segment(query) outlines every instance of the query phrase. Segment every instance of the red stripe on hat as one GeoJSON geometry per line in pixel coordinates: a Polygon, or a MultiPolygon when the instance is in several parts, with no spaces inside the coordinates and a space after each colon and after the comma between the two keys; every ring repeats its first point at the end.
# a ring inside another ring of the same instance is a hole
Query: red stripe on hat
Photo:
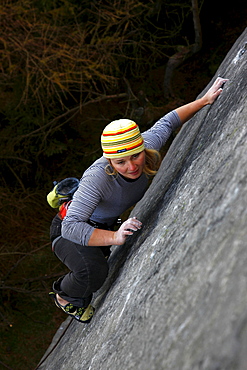
{"type": "Polygon", "coordinates": [[[102,136],[113,136],[121,134],[123,134],[132,130],[138,127],[135,123],[135,126],[133,126],[127,129],[115,132],[109,133],[104,133],[103,131],[102,136]]]}
{"type": "Polygon", "coordinates": [[[112,154],[116,153],[120,153],[123,150],[123,153],[125,149],[125,151],[129,151],[132,150],[140,146],[142,146],[143,142],[143,139],[142,142],[138,143],[140,144],[134,145],[132,147],[115,150],[114,151],[112,150],[110,151],[106,149],[102,150],[104,151],[104,153],[112,154]]]}

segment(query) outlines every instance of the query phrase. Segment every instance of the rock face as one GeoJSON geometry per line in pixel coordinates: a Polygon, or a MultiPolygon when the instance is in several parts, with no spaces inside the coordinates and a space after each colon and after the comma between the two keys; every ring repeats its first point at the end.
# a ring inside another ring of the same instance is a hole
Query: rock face
{"type": "Polygon", "coordinates": [[[164,370],[243,370],[247,369],[247,161],[247,88],[247,28],[236,42],[224,60],[211,84],[218,75],[229,79],[221,95],[212,106],[207,106],[185,125],[177,136],[164,159],[159,172],[144,197],[131,213],[143,221],[143,229],[134,236],[122,247],[115,247],[110,260],[110,272],[108,280],[94,298],[96,313],[90,324],[84,325],[68,318],[61,326],[38,369],[57,370],[164,370]],[[67,325],[67,332],[60,338],[67,325]],[[57,346],[50,352],[59,339],[57,346]]]}

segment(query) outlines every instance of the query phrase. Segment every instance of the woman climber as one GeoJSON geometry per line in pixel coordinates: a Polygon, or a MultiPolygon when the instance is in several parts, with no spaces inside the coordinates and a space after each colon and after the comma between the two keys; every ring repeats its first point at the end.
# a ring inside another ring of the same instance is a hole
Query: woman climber
{"type": "Polygon", "coordinates": [[[141,134],[139,128],[136,123],[128,119],[120,119],[112,122],[105,127],[101,136],[101,144],[103,152],[103,156],[94,162],[84,173],[69,205],[61,217],[61,212],[53,220],[51,227],[51,237],[54,254],[71,270],[67,274],[54,282],[52,295],[56,305],[69,315],[81,322],[90,322],[95,309],[91,306],[92,295],[103,285],[108,273],[108,260],[111,245],[124,245],[127,236],[131,235],[142,227],[142,222],[135,217],[128,218],[115,232],[114,227],[119,216],[142,198],[147,188],[148,182],[148,177],[154,175],[158,170],[160,159],[158,151],[162,148],[172,132],[186,122],[205,106],[214,102],[221,93],[223,84],[228,80],[219,77],[203,97],[180,107],[167,114],[158,121],[149,129],[141,134]]]}

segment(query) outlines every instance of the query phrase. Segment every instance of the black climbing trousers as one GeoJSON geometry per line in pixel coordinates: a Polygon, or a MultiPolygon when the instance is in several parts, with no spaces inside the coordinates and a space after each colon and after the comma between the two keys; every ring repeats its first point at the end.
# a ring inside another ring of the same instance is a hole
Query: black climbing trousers
{"type": "Polygon", "coordinates": [[[54,240],[53,247],[54,254],[67,266],[70,272],[53,284],[53,288],[54,292],[59,294],[59,296],[76,306],[81,307],[87,307],[92,298],[92,293],[96,292],[103,284],[108,274],[108,264],[104,253],[106,248],[98,247],[90,247],[81,245],[70,241],[59,236],[59,220],[61,222],[56,216],[53,220],[50,231],[51,236],[51,240],[54,240]]]}

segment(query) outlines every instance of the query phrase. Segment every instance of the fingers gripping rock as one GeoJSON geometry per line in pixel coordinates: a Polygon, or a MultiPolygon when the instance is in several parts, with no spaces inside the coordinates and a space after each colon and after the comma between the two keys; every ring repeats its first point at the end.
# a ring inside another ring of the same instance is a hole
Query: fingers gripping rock
{"type": "Polygon", "coordinates": [[[130,235],[131,235],[136,231],[140,229],[141,229],[142,223],[135,217],[131,218],[130,218],[124,222],[123,223],[120,227],[115,233],[115,240],[117,245],[119,245],[124,244],[127,236],[130,235]]]}
{"type": "Polygon", "coordinates": [[[211,87],[207,92],[205,95],[206,98],[208,102],[208,104],[212,104],[215,100],[221,93],[224,85],[228,80],[229,79],[223,79],[225,78],[218,77],[214,83],[211,87]]]}

